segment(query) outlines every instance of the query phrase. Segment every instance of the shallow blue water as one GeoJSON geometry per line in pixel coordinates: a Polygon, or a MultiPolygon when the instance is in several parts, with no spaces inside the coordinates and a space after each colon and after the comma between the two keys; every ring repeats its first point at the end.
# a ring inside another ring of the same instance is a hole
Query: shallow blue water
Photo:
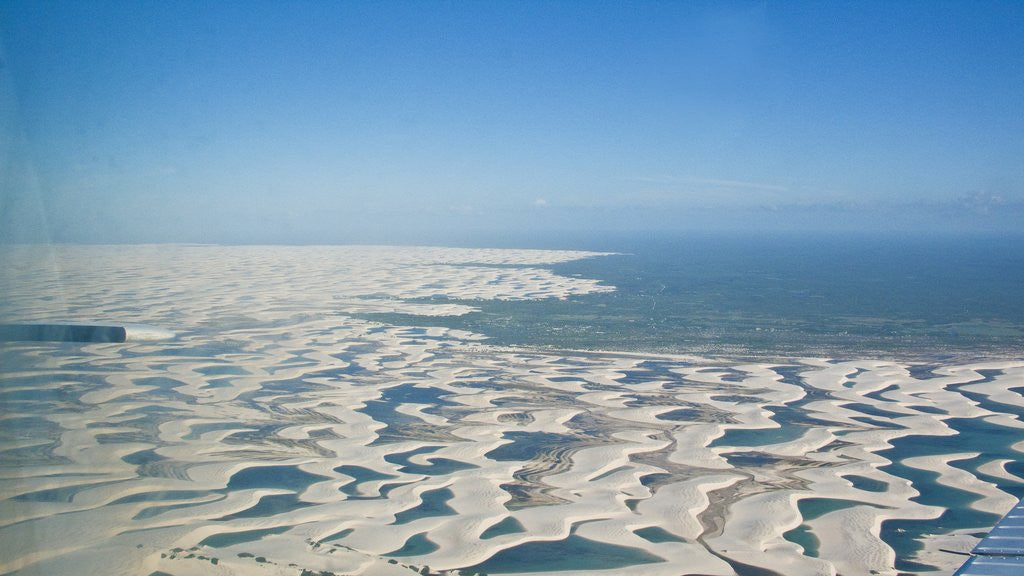
{"type": "Polygon", "coordinates": [[[420,495],[421,501],[417,506],[398,512],[395,516],[394,524],[399,525],[407,523],[423,518],[438,516],[454,515],[458,513],[446,503],[454,497],[454,493],[446,487],[434,490],[429,490],[424,492],[420,495]]]}
{"type": "MultiPolygon", "coordinates": [[[[897,551],[896,569],[912,571],[928,568],[908,559],[921,547],[918,541],[923,535],[949,532],[960,529],[977,528],[983,533],[998,520],[999,516],[971,509],[970,504],[980,496],[937,483],[938,473],[910,467],[902,464],[903,459],[919,456],[936,455],[960,452],[978,452],[984,454],[984,461],[998,458],[1017,459],[1017,453],[1010,447],[1020,440],[1020,431],[977,418],[953,418],[945,422],[958,433],[950,437],[908,436],[891,440],[892,447],[877,454],[894,461],[880,470],[909,479],[920,493],[914,500],[923,504],[947,508],[938,519],[930,520],[890,520],[882,523],[881,537],[897,551]]],[[[951,462],[951,466],[967,470],[995,484],[1001,489],[1017,497],[1024,497],[1024,483],[979,474],[974,469],[982,462],[978,459],[951,462]]]]}
{"type": "Polygon", "coordinates": [[[482,563],[463,569],[471,573],[477,572],[490,573],[553,572],[567,570],[583,571],[592,570],[610,570],[632,565],[664,562],[662,558],[640,549],[594,541],[578,536],[574,530],[569,536],[560,541],[533,541],[499,551],[482,563]]]}
{"type": "Polygon", "coordinates": [[[509,516],[487,528],[480,536],[480,539],[484,540],[494,538],[498,536],[509,534],[525,532],[525,529],[520,522],[513,517],[509,516]]]}

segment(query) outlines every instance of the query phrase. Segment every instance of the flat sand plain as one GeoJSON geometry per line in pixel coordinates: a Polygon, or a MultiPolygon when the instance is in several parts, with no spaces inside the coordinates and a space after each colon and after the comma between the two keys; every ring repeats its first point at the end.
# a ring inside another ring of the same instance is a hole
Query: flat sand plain
{"type": "Polygon", "coordinates": [[[22,246],[0,248],[0,322],[142,322],[175,332],[174,339],[106,344],[0,344],[0,574],[337,574],[488,573],[769,575],[888,574],[918,571],[949,575],[988,527],[1017,501],[1003,489],[1021,485],[1013,467],[1024,447],[1024,361],[1017,359],[924,367],[889,361],[804,358],[783,362],[740,362],[678,356],[511,349],[490,346],[482,335],[428,326],[430,316],[472,312],[474,300],[557,298],[615,289],[590,279],[559,277],[544,266],[597,253],[392,247],[22,246]],[[351,317],[355,313],[396,311],[424,316],[423,328],[392,326],[351,317]]]}

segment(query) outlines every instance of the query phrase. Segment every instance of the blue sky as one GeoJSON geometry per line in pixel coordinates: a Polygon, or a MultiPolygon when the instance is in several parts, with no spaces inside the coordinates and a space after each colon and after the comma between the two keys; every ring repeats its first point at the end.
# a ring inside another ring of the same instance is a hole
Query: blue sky
{"type": "Polygon", "coordinates": [[[0,1],[0,198],[1,240],[252,242],[454,241],[474,235],[514,236],[567,231],[687,230],[754,228],[1020,230],[1024,214],[1024,2],[256,2],[16,2],[0,1]]]}

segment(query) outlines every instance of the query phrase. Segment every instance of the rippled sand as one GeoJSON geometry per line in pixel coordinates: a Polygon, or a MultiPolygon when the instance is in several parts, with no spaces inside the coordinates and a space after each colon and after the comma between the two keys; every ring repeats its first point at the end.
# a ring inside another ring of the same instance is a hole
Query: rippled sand
{"type": "Polygon", "coordinates": [[[950,574],[975,539],[1017,500],[999,488],[1022,482],[1007,469],[1023,449],[1024,362],[1018,360],[926,368],[872,360],[799,359],[784,363],[737,363],[711,359],[495,348],[478,335],[448,329],[396,327],[352,318],[353,313],[397,311],[425,316],[468,313],[475,299],[560,298],[615,288],[586,279],[559,277],[542,266],[597,254],[571,252],[368,247],[57,246],[1,248],[2,322],[142,322],[175,331],[175,339],[117,344],[0,344],[0,572],[32,574],[299,574],[304,571],[346,574],[477,573],[733,574],[897,574],[895,542],[924,524],[888,522],[928,520],[911,559],[950,574]],[[979,525],[942,529],[945,505],[974,512],[979,525]],[[949,497],[939,505],[928,492],[949,497]]]}

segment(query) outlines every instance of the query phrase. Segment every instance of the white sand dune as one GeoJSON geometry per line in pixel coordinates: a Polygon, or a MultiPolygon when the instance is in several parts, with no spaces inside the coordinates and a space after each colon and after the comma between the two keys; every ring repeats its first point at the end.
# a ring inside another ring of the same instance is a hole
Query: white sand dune
{"type": "Polygon", "coordinates": [[[737,363],[683,356],[556,351],[493,347],[466,331],[393,326],[352,316],[374,311],[429,316],[467,314],[476,300],[558,298],[615,289],[591,280],[558,276],[543,266],[598,254],[575,252],[374,247],[57,246],[4,248],[0,321],[134,321],[174,331],[174,339],[86,345],[5,344],[0,347],[0,574],[299,574],[303,571],[385,575],[451,571],[501,573],[732,575],[749,565],[789,575],[897,574],[898,556],[951,571],[961,558],[942,549],[970,547],[970,530],[912,537],[885,531],[886,522],[935,519],[945,509],[919,501],[924,492],[949,489],[984,521],[1003,513],[1015,500],[1002,488],[1021,481],[1013,472],[1024,442],[995,441],[1020,437],[1024,360],[1011,360],[934,367],[931,378],[914,378],[910,366],[891,361],[794,359],[795,381],[772,363],[737,363]],[[665,369],[648,379],[625,377],[654,359],[665,369]]]}

